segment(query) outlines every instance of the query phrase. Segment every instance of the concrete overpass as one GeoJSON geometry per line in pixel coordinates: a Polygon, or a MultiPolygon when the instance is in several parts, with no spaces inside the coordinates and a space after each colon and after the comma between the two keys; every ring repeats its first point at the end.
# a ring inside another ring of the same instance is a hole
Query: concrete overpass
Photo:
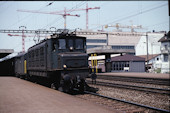
{"type": "Polygon", "coordinates": [[[7,56],[8,55],[14,52],[14,50],[12,49],[0,49],[0,59],[7,56]]]}
{"type": "Polygon", "coordinates": [[[112,46],[102,46],[104,47],[99,47],[88,49],[87,48],[87,52],[90,56],[90,54],[95,53],[99,55],[112,54],[116,54],[129,53],[135,53],[135,49],[113,49],[112,46]]]}
{"type": "Polygon", "coordinates": [[[102,46],[104,47],[99,47],[88,49],[87,48],[87,52],[89,55],[90,57],[90,55],[96,53],[94,54],[101,55],[105,55],[105,68],[106,72],[110,72],[111,70],[111,66],[112,68],[111,63],[111,54],[116,54],[131,53],[135,53],[135,49],[113,49],[112,46],[102,46]]]}

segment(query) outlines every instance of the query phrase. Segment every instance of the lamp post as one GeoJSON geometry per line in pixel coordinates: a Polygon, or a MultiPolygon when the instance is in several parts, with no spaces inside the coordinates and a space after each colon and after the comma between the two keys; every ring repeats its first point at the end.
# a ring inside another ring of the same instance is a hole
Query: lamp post
{"type": "Polygon", "coordinates": [[[149,64],[148,59],[149,59],[148,56],[149,55],[148,50],[148,32],[146,32],[146,43],[147,55],[147,72],[148,70],[148,62],[149,64]]]}

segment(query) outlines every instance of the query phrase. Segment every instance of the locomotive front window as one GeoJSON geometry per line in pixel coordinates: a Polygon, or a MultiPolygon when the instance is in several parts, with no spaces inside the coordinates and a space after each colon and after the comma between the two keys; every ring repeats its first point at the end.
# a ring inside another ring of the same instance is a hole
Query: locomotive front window
{"type": "Polygon", "coordinates": [[[73,47],[73,41],[74,40],[70,39],[68,41],[68,45],[69,49],[71,47],[73,47]]]}
{"type": "Polygon", "coordinates": [[[64,39],[60,39],[58,40],[59,42],[59,49],[66,49],[66,40],[64,39]]]}
{"type": "Polygon", "coordinates": [[[75,43],[76,41],[76,49],[83,49],[83,44],[84,46],[83,41],[83,39],[76,39],[75,43]]]}

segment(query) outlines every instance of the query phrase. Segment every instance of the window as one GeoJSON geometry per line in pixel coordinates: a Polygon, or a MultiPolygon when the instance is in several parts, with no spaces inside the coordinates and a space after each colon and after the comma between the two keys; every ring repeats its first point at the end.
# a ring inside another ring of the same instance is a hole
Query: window
{"type": "Polygon", "coordinates": [[[52,47],[52,51],[54,51],[55,53],[56,49],[56,42],[53,42],[52,47]]]}
{"type": "Polygon", "coordinates": [[[61,39],[57,40],[59,41],[59,49],[66,49],[66,43],[65,39],[61,39]]]}
{"type": "Polygon", "coordinates": [[[84,46],[83,41],[82,39],[76,39],[76,49],[83,49],[83,44],[84,46]]]}
{"type": "Polygon", "coordinates": [[[39,50],[37,48],[36,52],[36,56],[40,55],[39,54],[39,50]]]}
{"type": "Polygon", "coordinates": [[[70,39],[68,41],[68,45],[69,49],[71,47],[73,47],[73,41],[74,40],[70,39]]]}
{"type": "Polygon", "coordinates": [[[134,46],[112,46],[112,49],[134,49],[134,46]]]}
{"type": "Polygon", "coordinates": [[[40,49],[40,55],[44,55],[44,48],[42,46],[40,49]]]}
{"type": "Polygon", "coordinates": [[[99,47],[103,47],[103,45],[87,45],[87,49],[99,47]]]}
{"type": "Polygon", "coordinates": [[[168,62],[168,54],[164,54],[164,62],[168,62]]]}
{"type": "Polygon", "coordinates": [[[30,59],[31,57],[31,52],[28,53],[29,57],[30,59]]]}
{"type": "Polygon", "coordinates": [[[166,51],[167,49],[168,51],[168,49],[167,45],[164,45],[166,51]]]}
{"type": "Polygon", "coordinates": [[[124,67],[129,67],[129,62],[125,62],[123,61],[121,62],[112,62],[112,70],[119,71],[124,70],[124,67]]]}
{"type": "Polygon", "coordinates": [[[87,39],[87,43],[106,43],[107,42],[106,39],[87,39]]]}
{"type": "Polygon", "coordinates": [[[34,49],[32,52],[32,58],[34,58],[34,49]]]}

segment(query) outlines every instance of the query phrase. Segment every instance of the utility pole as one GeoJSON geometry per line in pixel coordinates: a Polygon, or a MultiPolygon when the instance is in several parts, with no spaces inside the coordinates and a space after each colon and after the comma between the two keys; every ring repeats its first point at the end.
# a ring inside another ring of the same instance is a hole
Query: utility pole
{"type": "Polygon", "coordinates": [[[148,59],[149,61],[148,55],[149,57],[148,48],[148,32],[146,32],[146,41],[147,53],[147,72],[148,70],[148,66],[149,62],[148,59]]]}

